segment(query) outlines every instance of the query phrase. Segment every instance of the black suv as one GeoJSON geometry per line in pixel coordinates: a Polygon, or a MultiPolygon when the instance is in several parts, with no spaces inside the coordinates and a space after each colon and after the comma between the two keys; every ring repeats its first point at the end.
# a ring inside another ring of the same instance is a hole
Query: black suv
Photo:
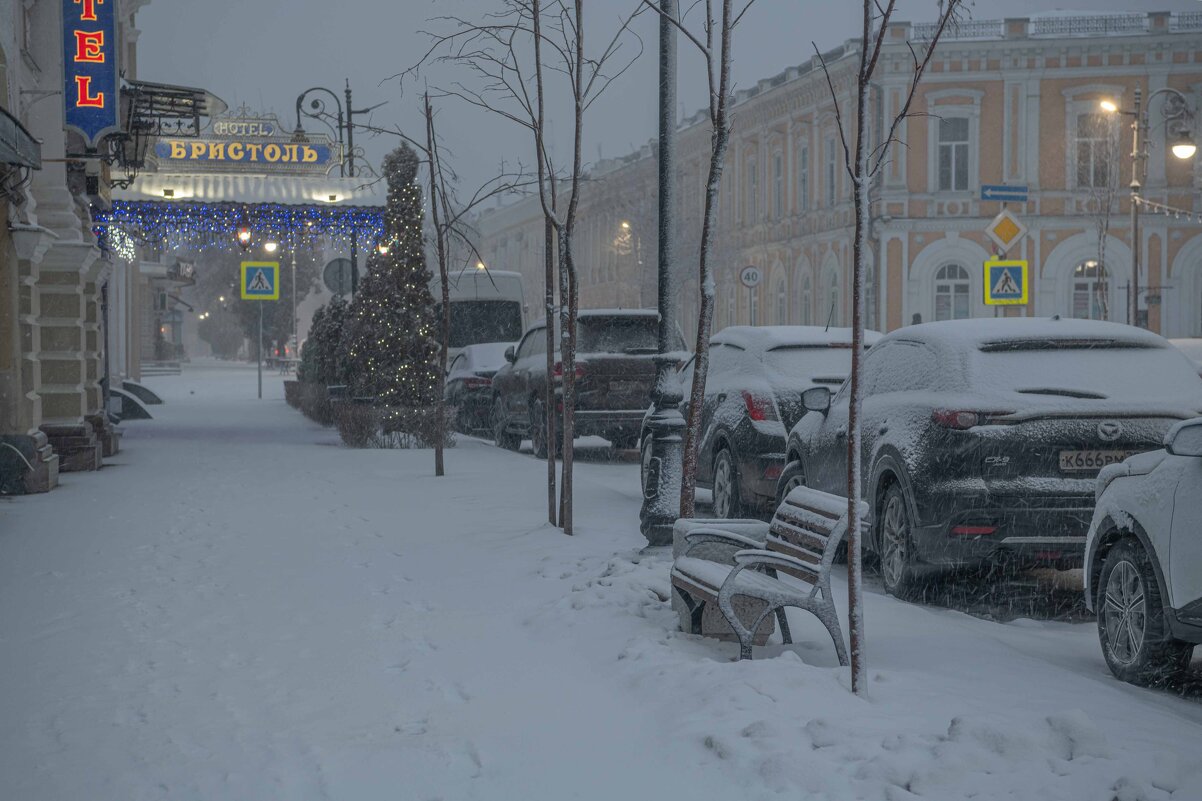
{"type": "MultiPolygon", "coordinates": [[[[864,497],[872,506],[873,528],[865,546],[879,556],[886,591],[901,596],[912,595],[927,574],[960,566],[1049,564],[1059,567],[1079,567],[1095,501],[1095,480],[1100,469],[1134,453],[1157,449],[1172,423],[1197,415],[1202,398],[1202,381],[1188,360],[1160,336],[1130,326],[1081,320],[1004,318],[939,322],[902,328],[883,338],[866,356],[863,364],[862,473],[864,497]]],[[[778,495],[798,484],[846,495],[849,388],[846,383],[834,397],[822,386],[806,392],[803,402],[808,412],[792,430],[787,445],[788,462],[778,484],[778,495]]]]}
{"type": "MultiPolygon", "coordinates": [[[[656,372],[652,357],[657,351],[658,313],[653,310],[580,310],[577,323],[575,426],[576,436],[600,436],[611,441],[616,449],[635,448],[656,372]]],[[[526,332],[516,347],[506,353],[507,363],[493,376],[492,423],[494,438],[499,447],[516,450],[523,438],[531,439],[536,456],[546,456],[543,397],[546,384],[546,321],[538,321],[526,332]]],[[[561,398],[561,363],[557,358],[553,378],[557,399],[561,398]]],[[[685,352],[684,339],[678,336],[678,349],[685,352]]]]}

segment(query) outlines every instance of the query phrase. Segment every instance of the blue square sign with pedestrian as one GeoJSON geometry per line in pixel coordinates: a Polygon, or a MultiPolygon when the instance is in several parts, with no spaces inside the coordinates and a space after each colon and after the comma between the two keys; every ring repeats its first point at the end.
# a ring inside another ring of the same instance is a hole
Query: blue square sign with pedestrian
{"type": "Polygon", "coordinates": [[[1029,278],[1028,271],[1028,262],[1024,260],[995,260],[984,262],[984,304],[989,305],[1025,305],[1028,301],[1029,278]]]}
{"type": "Polygon", "coordinates": [[[251,262],[241,263],[241,298],[245,300],[279,300],[279,262],[251,262]]]}

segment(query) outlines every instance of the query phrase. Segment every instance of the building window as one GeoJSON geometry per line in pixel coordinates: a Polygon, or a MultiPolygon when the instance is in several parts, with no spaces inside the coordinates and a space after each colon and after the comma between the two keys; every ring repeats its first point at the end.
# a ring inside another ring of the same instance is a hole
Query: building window
{"type": "Polygon", "coordinates": [[[747,161],[747,179],[746,218],[747,222],[753,224],[758,222],[758,184],[757,163],[756,159],[752,158],[747,161]]]}
{"type": "Polygon", "coordinates": [[[1078,114],[1077,121],[1076,150],[1076,182],[1078,188],[1106,188],[1110,185],[1111,163],[1115,155],[1114,148],[1114,131],[1112,119],[1109,115],[1094,113],[1078,114]]]}
{"type": "Polygon", "coordinates": [[[1109,283],[1105,267],[1096,260],[1088,260],[1077,265],[1073,272],[1072,285],[1072,317],[1079,319],[1109,320],[1109,283]]]}
{"type": "Polygon", "coordinates": [[[971,316],[970,294],[971,290],[970,278],[966,269],[959,264],[949,264],[940,268],[935,277],[935,321],[963,319],[971,316]]]}
{"type": "Polygon", "coordinates": [[[810,190],[809,146],[803,146],[798,149],[797,160],[797,208],[799,212],[807,210],[809,206],[810,190]]]}
{"type": "Polygon", "coordinates": [[[736,289],[728,284],[726,294],[726,325],[731,326],[736,324],[736,289]]]}
{"type": "Polygon", "coordinates": [[[776,304],[775,323],[779,325],[784,325],[788,323],[787,299],[786,283],[782,280],[777,282],[775,302],[776,304]]]}
{"type": "Polygon", "coordinates": [[[783,154],[777,152],[773,157],[773,214],[775,219],[779,219],[783,217],[784,207],[784,173],[783,154]]]}
{"type": "Polygon", "coordinates": [[[813,325],[813,285],[812,280],[809,275],[802,277],[800,297],[800,306],[799,323],[802,325],[813,325]]]}
{"type": "Polygon", "coordinates": [[[969,119],[964,117],[940,118],[938,125],[939,142],[938,147],[938,188],[942,191],[967,191],[969,187],[969,119]]]}
{"type": "Polygon", "coordinates": [[[834,206],[836,199],[837,162],[836,157],[836,145],[834,137],[828,137],[826,141],[826,185],[825,189],[827,206],[834,206]]]}
{"type": "Polygon", "coordinates": [[[749,289],[749,325],[754,326],[758,325],[758,287],[749,289]]]}

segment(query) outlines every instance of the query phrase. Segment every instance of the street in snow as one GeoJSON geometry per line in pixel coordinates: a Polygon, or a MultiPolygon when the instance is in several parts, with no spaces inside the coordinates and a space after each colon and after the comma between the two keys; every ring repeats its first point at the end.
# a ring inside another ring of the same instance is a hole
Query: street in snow
{"type": "MultiPolygon", "coordinates": [[[[668,553],[645,546],[637,527],[638,465],[582,446],[578,534],[570,539],[544,523],[542,462],[464,437],[448,453],[448,478],[432,477],[429,450],[354,450],[283,404],[279,377],[267,376],[264,402],[256,401],[254,367],[207,362],[147,382],[165,398],[153,421],[126,422],[122,453],[98,474],[66,477],[56,494],[8,499],[0,507],[0,770],[6,799],[511,799],[903,799],[1194,799],[1202,797],[1202,769],[1191,744],[1202,741],[1202,693],[1143,690],[1114,680],[1100,657],[1094,623],[1023,619],[1001,623],[867,593],[871,666],[868,698],[853,696],[824,631],[810,615],[790,613],[796,646],[766,646],[753,662],[734,662],[735,644],[680,633],[668,600],[668,553]]],[[[834,595],[843,614],[847,590],[838,567],[834,595]]]]}

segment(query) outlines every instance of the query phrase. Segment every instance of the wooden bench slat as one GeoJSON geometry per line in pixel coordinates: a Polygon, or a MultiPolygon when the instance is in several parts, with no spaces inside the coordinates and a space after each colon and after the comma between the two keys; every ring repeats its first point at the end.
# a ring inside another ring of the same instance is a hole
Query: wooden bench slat
{"type": "Polygon", "coordinates": [[[789,541],[799,546],[814,550],[820,553],[826,549],[829,538],[825,536],[821,537],[815,535],[807,530],[795,527],[781,521],[775,521],[770,531],[770,535],[789,541]]]}
{"type": "Polygon", "coordinates": [[[821,565],[822,559],[822,553],[813,551],[796,545],[786,540],[770,537],[766,544],[768,550],[778,551],[815,566],[821,565]]]}

